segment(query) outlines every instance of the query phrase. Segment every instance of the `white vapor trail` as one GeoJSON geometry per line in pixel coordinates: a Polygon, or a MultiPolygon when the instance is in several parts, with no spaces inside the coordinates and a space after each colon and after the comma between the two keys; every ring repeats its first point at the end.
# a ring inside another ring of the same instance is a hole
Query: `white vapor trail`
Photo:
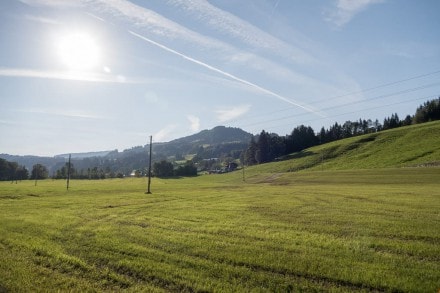
{"type": "Polygon", "coordinates": [[[303,109],[311,113],[321,117],[325,119],[325,116],[307,106],[302,105],[285,97],[251,82],[224,71],[213,66],[179,52],[164,45],[154,41],[148,38],[129,30],[128,32],[134,36],[135,36],[166,51],[179,56],[189,61],[199,65],[229,78],[249,86],[262,92],[269,95],[274,97],[289,104],[303,109]]]}

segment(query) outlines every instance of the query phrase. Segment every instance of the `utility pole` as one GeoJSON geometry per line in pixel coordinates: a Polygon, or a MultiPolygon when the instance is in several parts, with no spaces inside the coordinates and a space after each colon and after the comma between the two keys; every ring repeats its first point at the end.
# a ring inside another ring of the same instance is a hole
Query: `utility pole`
{"type": "Polygon", "coordinates": [[[149,158],[149,162],[148,177],[148,181],[147,190],[146,194],[151,194],[150,186],[151,184],[151,170],[152,172],[151,168],[152,154],[152,136],[150,136],[150,143],[149,158]]]}
{"type": "Polygon", "coordinates": [[[70,175],[71,171],[71,154],[69,154],[68,166],[67,175],[67,190],[69,190],[70,177],[71,173],[70,175]]]}
{"type": "Polygon", "coordinates": [[[245,166],[243,162],[242,170],[243,174],[242,172],[242,179],[244,183],[245,181],[245,166]]]}

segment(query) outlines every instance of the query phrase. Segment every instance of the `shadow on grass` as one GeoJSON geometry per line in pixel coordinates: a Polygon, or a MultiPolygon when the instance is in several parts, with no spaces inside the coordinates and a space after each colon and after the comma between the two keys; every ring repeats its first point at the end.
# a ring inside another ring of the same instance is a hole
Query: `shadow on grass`
{"type": "Polygon", "coordinates": [[[155,176],[152,178],[156,177],[155,178],[166,180],[178,179],[193,178],[198,177],[198,175],[193,175],[195,176],[171,176],[163,177],[155,176]]]}
{"type": "Polygon", "coordinates": [[[311,156],[318,154],[317,153],[310,151],[302,151],[294,153],[284,156],[280,157],[275,160],[280,161],[284,161],[288,160],[295,159],[303,158],[311,156]]]}

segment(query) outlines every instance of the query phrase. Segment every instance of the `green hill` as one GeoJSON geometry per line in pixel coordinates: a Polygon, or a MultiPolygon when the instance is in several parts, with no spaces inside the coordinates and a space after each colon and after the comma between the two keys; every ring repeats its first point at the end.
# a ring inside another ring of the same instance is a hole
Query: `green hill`
{"type": "Polygon", "coordinates": [[[300,152],[282,158],[280,162],[274,162],[249,168],[249,172],[253,170],[260,172],[274,173],[279,172],[294,172],[304,170],[338,170],[361,169],[384,168],[416,167],[423,166],[436,166],[440,165],[440,121],[433,122],[409,126],[350,138],[310,148],[300,152]]]}

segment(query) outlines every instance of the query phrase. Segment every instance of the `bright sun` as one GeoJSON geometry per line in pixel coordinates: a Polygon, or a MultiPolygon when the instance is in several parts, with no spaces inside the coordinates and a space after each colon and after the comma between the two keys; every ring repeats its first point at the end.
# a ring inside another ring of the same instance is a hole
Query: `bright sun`
{"type": "Polygon", "coordinates": [[[79,71],[85,71],[94,69],[98,65],[100,61],[101,53],[95,41],[89,34],[81,32],[77,32],[73,33],[67,34],[57,41],[57,52],[60,59],[70,70],[79,71]]]}

